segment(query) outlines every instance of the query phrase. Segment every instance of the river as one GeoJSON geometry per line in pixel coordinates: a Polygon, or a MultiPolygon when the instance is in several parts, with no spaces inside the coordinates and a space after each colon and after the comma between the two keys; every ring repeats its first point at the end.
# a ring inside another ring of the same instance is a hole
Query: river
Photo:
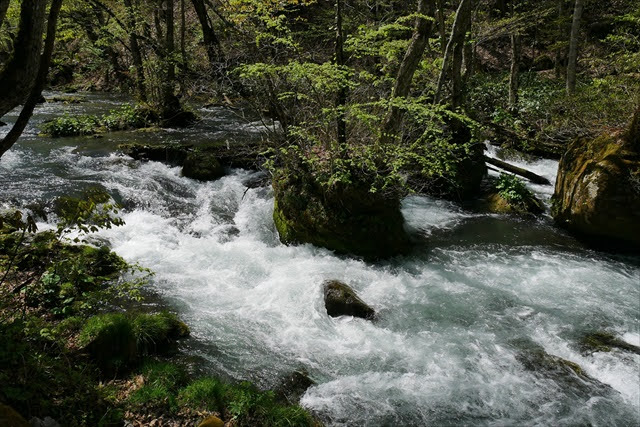
{"type": "MultiPolygon", "coordinates": [[[[330,426],[444,425],[640,426],[640,355],[622,351],[585,353],[580,350],[579,339],[590,331],[610,331],[633,345],[640,345],[640,258],[593,251],[554,226],[548,215],[534,222],[465,210],[449,202],[414,196],[403,201],[403,213],[417,246],[410,255],[372,264],[308,245],[284,246],[279,241],[272,220],[273,196],[270,188],[246,188],[251,172],[235,169],[218,181],[204,183],[181,177],[179,168],[155,162],[141,163],[113,151],[116,142],[155,140],[196,142],[225,138],[235,141],[260,137],[261,126],[221,107],[200,110],[204,120],[193,129],[155,133],[119,132],[96,138],[86,137],[51,139],[37,136],[39,123],[62,113],[105,112],[123,102],[125,97],[88,94],[88,102],[75,105],[50,103],[39,106],[24,136],[0,161],[0,203],[24,206],[99,184],[125,207],[122,216],[127,225],[97,233],[91,239],[108,243],[120,256],[154,270],[153,287],[163,303],[173,308],[191,326],[193,337],[185,350],[203,361],[204,370],[233,379],[251,379],[263,387],[273,387],[281,377],[296,369],[305,369],[317,384],[306,391],[300,402],[330,426]],[[328,317],[323,305],[322,282],[334,278],[350,284],[380,315],[376,321],[328,317]],[[592,381],[527,368],[526,353],[538,349],[578,364],[592,381]]],[[[558,162],[543,159],[525,166],[554,180],[558,162]]],[[[552,188],[533,186],[534,190],[548,203],[552,188]]],[[[16,114],[10,114],[4,120],[12,123],[16,114]]]]}

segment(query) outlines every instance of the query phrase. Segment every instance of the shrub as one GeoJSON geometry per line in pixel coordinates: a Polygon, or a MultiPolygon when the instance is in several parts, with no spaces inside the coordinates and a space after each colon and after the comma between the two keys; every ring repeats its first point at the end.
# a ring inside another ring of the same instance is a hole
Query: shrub
{"type": "Polygon", "coordinates": [[[84,115],[74,116],[64,115],[44,124],[42,128],[43,132],[48,135],[55,138],[72,136],[89,135],[96,133],[96,130],[99,126],[99,120],[96,116],[90,115],[84,115]]]}
{"type": "Polygon", "coordinates": [[[529,190],[521,179],[514,175],[506,174],[502,173],[500,176],[496,184],[496,188],[500,196],[510,204],[515,206],[524,205],[528,199],[534,197],[530,190],[529,190]]]}

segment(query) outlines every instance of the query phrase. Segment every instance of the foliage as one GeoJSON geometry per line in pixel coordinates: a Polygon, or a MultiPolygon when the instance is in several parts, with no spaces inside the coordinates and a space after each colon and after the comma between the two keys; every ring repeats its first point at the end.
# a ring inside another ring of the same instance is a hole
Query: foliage
{"type": "Polygon", "coordinates": [[[147,105],[140,104],[135,106],[126,104],[118,109],[112,110],[109,113],[99,117],[92,115],[80,115],[74,116],[64,115],[45,123],[42,127],[43,133],[53,138],[88,135],[91,135],[106,131],[117,131],[147,127],[159,123],[159,117],[155,110],[147,105]]]}
{"type": "Polygon", "coordinates": [[[524,205],[528,199],[534,196],[521,179],[514,175],[502,173],[499,177],[496,184],[496,188],[503,199],[515,206],[524,205]]]}

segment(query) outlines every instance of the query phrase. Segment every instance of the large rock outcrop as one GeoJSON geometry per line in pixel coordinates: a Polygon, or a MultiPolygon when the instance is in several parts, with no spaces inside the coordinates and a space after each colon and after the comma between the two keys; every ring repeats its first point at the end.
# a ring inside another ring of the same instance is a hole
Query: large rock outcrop
{"type": "Polygon", "coordinates": [[[281,241],[286,244],[308,243],[327,248],[341,254],[350,254],[370,259],[383,258],[408,252],[410,246],[408,236],[404,228],[404,219],[401,212],[399,199],[390,199],[378,193],[371,193],[368,187],[355,185],[342,185],[338,188],[327,190],[317,183],[309,173],[299,170],[294,173],[288,173],[286,169],[282,169],[273,177],[273,185],[275,200],[273,217],[281,241]]]}
{"type": "Polygon", "coordinates": [[[558,224],[601,245],[614,248],[640,250],[640,152],[637,142],[637,112],[634,124],[626,133],[605,134],[592,139],[578,139],[570,145],[560,161],[554,196],[552,213],[558,224]]]}

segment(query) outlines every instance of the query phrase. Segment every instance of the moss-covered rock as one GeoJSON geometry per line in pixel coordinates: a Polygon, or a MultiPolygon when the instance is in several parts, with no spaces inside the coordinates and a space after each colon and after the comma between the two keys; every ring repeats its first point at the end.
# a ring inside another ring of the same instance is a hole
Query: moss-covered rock
{"type": "Polygon", "coordinates": [[[297,404],[308,388],[316,384],[309,376],[307,372],[303,371],[296,371],[284,377],[274,391],[276,398],[280,401],[290,404],[297,404]]]}
{"type": "Polygon", "coordinates": [[[213,415],[206,418],[199,424],[198,423],[198,427],[224,427],[224,423],[221,419],[213,415]]]}
{"type": "Polygon", "coordinates": [[[334,280],[325,282],[323,286],[325,305],[328,315],[335,317],[346,315],[368,319],[372,319],[375,315],[375,311],[357,296],[354,290],[344,283],[334,280]]]}
{"type": "Polygon", "coordinates": [[[286,244],[309,243],[330,249],[338,253],[356,255],[371,259],[387,257],[408,252],[410,247],[408,236],[404,228],[404,219],[400,210],[400,200],[392,198],[388,198],[379,193],[373,193],[365,186],[340,184],[328,191],[318,184],[313,177],[302,169],[292,172],[284,167],[275,173],[273,180],[275,199],[273,218],[281,241],[286,244]]]}
{"type": "Polygon", "coordinates": [[[12,408],[4,404],[0,403],[0,426],[15,427],[29,427],[29,423],[17,412],[12,408]]]}
{"type": "Polygon", "coordinates": [[[131,317],[121,313],[109,313],[90,317],[79,335],[78,340],[79,345],[84,348],[102,371],[106,374],[112,374],[129,367],[138,362],[143,355],[166,352],[176,340],[189,335],[189,328],[174,315],[164,312],[156,314],[139,314],[131,317]]]}
{"type": "Polygon", "coordinates": [[[580,338],[580,348],[584,353],[603,352],[608,352],[615,348],[640,355],[640,347],[628,343],[610,333],[601,331],[589,333],[580,338]]]}
{"type": "Polygon", "coordinates": [[[480,204],[483,209],[493,213],[508,214],[514,214],[523,216],[538,215],[543,213],[545,209],[543,204],[526,186],[522,180],[515,176],[507,174],[502,174],[497,181],[493,182],[489,190],[484,197],[480,204]]]}
{"type": "Polygon", "coordinates": [[[187,157],[192,148],[192,146],[173,143],[145,144],[141,143],[129,143],[118,145],[118,149],[127,155],[137,160],[149,160],[162,162],[174,165],[182,165],[187,157]]]}
{"type": "Polygon", "coordinates": [[[203,152],[197,150],[188,154],[184,162],[182,172],[183,176],[203,181],[211,181],[222,177],[226,172],[216,157],[215,154],[203,152]]]}
{"type": "Polygon", "coordinates": [[[629,137],[624,137],[619,133],[601,135],[592,139],[578,139],[571,144],[561,160],[553,200],[553,216],[558,224],[597,243],[618,248],[624,247],[640,251],[640,150],[634,145],[629,137]]]}

